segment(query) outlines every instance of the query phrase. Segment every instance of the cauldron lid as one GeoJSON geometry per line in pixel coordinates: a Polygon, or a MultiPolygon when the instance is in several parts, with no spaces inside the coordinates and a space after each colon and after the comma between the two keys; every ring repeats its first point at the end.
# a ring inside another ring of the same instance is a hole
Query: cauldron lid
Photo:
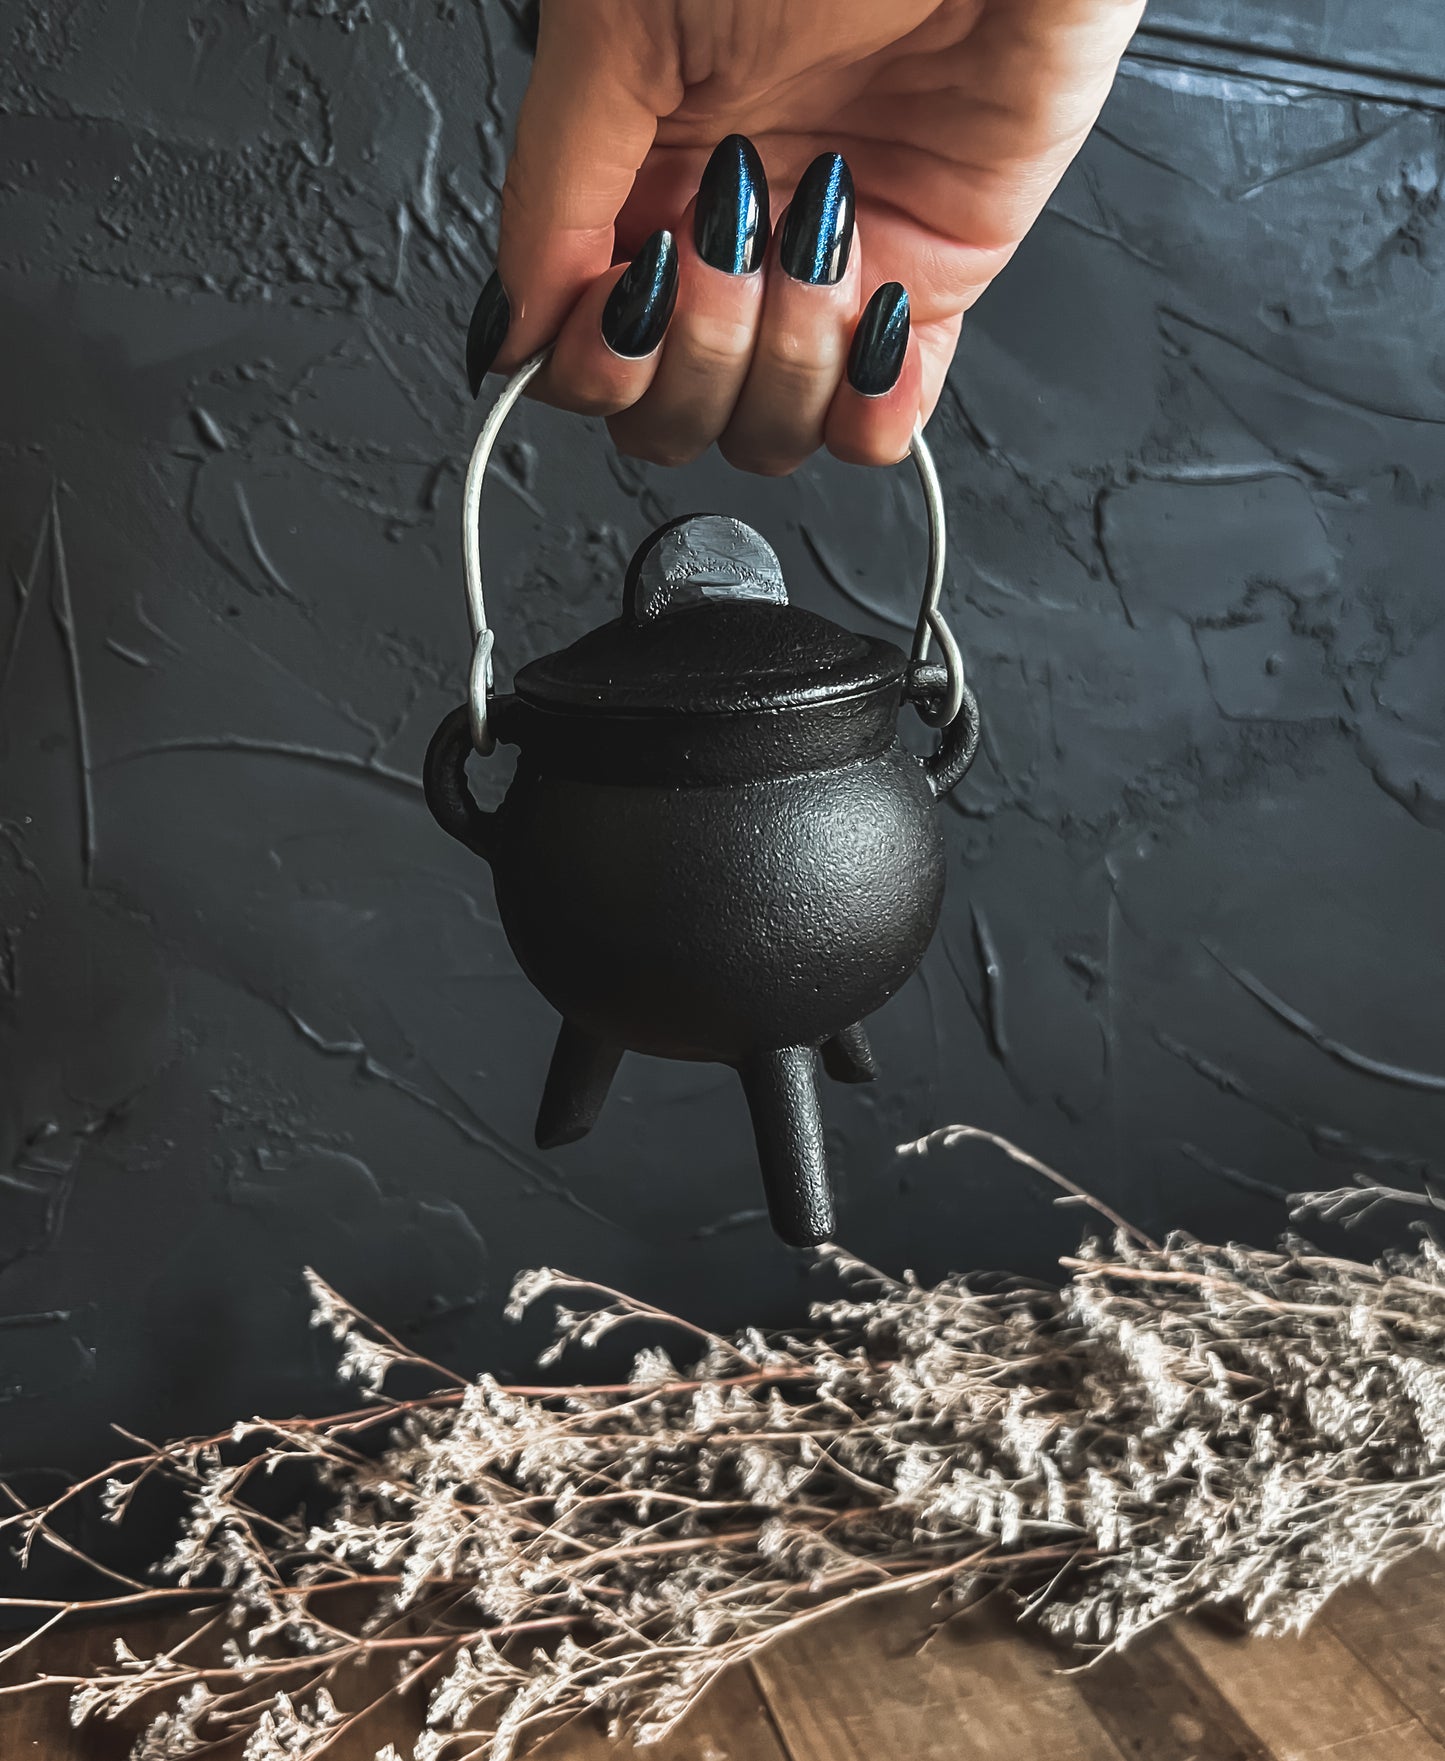
{"type": "Polygon", "coordinates": [[[741,522],[726,516],[694,515],[669,523],[647,539],[626,573],[623,616],[582,636],[567,648],[529,663],[515,677],[519,697],[556,710],[629,713],[722,714],[797,707],[853,696],[902,679],[907,659],[895,645],[847,630],[816,613],[788,604],[780,567],[769,545],[741,522]]]}

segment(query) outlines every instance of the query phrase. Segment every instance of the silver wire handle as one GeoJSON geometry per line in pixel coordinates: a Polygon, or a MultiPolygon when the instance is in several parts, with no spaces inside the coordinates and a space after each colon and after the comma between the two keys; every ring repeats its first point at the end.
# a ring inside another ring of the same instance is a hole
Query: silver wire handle
{"type": "MultiPolygon", "coordinates": [[[[493,750],[496,742],[489,725],[488,705],[494,689],[493,656],[495,637],[486,617],[480,547],[480,517],[482,490],[487,467],[505,419],[551,354],[550,345],[529,358],[510,376],[482,424],[472,451],[465,480],[462,535],[467,598],[473,645],[468,701],[472,739],[476,753],[485,756],[493,750]]],[[[912,660],[923,663],[928,657],[930,637],[937,639],[947,671],[947,693],[937,710],[919,710],[932,725],[944,727],[956,720],[968,697],[963,660],[956,641],[939,607],[946,562],[946,517],[939,477],[921,427],[914,427],[909,451],[922,488],[927,515],[929,548],[924,593],[912,648],[912,660]]]]}

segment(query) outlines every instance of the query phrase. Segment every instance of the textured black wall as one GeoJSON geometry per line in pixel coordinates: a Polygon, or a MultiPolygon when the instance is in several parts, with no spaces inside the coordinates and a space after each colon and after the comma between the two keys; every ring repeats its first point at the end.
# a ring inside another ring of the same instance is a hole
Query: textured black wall
{"type": "MultiPolygon", "coordinates": [[[[514,1268],[552,1261],[720,1321],[797,1317],[807,1279],[760,1219],[748,1126],[730,1075],[631,1061],[595,1138],[549,1159],[530,1149],[530,1123],[556,1022],[512,966],[481,869],[426,818],[415,779],[427,734],[462,691],[466,652],[457,534],[460,468],[475,422],[460,367],[464,321],[489,262],[507,134],[528,62],[504,5],[394,0],[12,0],[0,88],[0,1457],[20,1467],[101,1457],[110,1418],[162,1432],[329,1400],[328,1355],[306,1332],[297,1271],[307,1261],[439,1356],[507,1371],[529,1348],[498,1316],[514,1268]]],[[[1286,1189],[1438,1161],[1445,1110],[1441,854],[1445,819],[1445,224],[1445,43],[1436,0],[1193,3],[1158,7],[1087,150],[1014,264],[972,318],[933,430],[954,523],[949,603],[986,710],[986,750],[949,817],[951,905],[926,969],[875,1023],[882,1083],[828,1094],[846,1242],[890,1266],[1045,1265],[1079,1223],[989,1151],[897,1163],[894,1143],[956,1117],[999,1130],[1060,1164],[1147,1226],[1273,1235],[1286,1189]]],[[[529,408],[488,500],[487,541],[505,670],[606,616],[626,554],[660,518],[706,504],[747,517],[777,544],[799,598],[873,630],[907,623],[922,560],[911,477],[822,465],[780,485],[735,476],[715,460],[675,475],[617,460],[596,428],[529,408]]]]}

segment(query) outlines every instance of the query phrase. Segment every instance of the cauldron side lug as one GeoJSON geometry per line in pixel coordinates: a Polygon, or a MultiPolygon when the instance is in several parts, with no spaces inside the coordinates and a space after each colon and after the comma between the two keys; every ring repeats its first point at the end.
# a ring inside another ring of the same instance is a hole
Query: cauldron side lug
{"type": "Polygon", "coordinates": [[[816,1050],[808,1045],[753,1052],[738,1067],[753,1124],[771,1223],[781,1239],[792,1247],[814,1247],[830,1239],[835,1227],[833,1200],[827,1169],[823,1127],[815,1077],[816,1050]]]}
{"type": "Polygon", "coordinates": [[[971,766],[977,751],[980,735],[980,714],[977,701],[966,685],[963,690],[963,699],[957,714],[944,730],[938,748],[922,762],[929,787],[935,800],[942,800],[961,780],[971,766]]]}
{"type": "Polygon", "coordinates": [[[427,806],[442,829],[490,863],[495,853],[495,816],[482,810],[472,796],[465,767],[473,749],[468,706],[462,705],[448,714],[434,733],[423,763],[423,784],[427,806]]]}
{"type": "Polygon", "coordinates": [[[546,1081],[535,1128],[535,1141],[541,1150],[551,1150],[577,1141],[590,1131],[600,1114],[622,1056],[622,1047],[602,1040],[564,1018],[546,1081]]]}

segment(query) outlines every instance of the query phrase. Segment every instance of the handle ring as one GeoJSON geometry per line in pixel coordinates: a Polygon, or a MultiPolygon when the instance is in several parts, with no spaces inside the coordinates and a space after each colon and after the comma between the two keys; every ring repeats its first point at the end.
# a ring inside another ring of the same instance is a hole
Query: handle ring
{"type": "MultiPolygon", "coordinates": [[[[506,418],[551,354],[550,344],[519,366],[506,382],[484,420],[473,448],[465,479],[462,534],[467,600],[473,647],[468,701],[473,745],[478,755],[489,755],[496,745],[489,721],[489,702],[494,690],[493,664],[494,632],[487,622],[480,550],[481,497],[487,466],[506,418]]],[[[937,640],[947,671],[947,690],[936,710],[916,703],[919,712],[933,727],[949,727],[969,700],[962,654],[940,608],[946,561],[946,516],[941,486],[932,455],[919,425],[911,436],[910,453],[923,493],[928,523],[928,555],[924,591],[912,647],[913,662],[927,661],[931,638],[937,640]]]]}

